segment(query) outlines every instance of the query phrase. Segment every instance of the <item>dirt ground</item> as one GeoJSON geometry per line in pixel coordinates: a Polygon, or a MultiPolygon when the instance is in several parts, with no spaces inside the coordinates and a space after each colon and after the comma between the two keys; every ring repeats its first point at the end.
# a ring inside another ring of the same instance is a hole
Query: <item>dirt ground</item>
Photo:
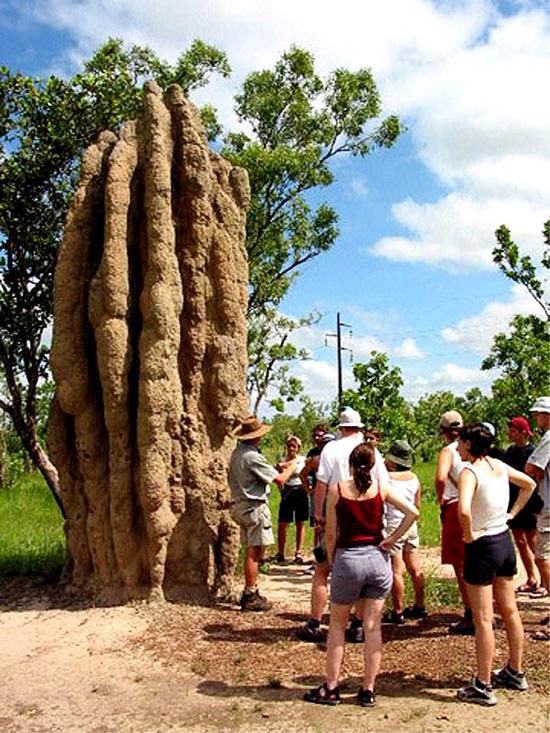
{"type": "MultiPolygon", "coordinates": [[[[20,580],[0,581],[0,732],[5,733],[143,733],[231,731],[274,731],[326,732],[336,730],[375,733],[422,733],[441,731],[452,733],[547,731],[549,726],[548,642],[532,641],[532,635],[548,606],[546,602],[521,602],[526,634],[525,666],[531,688],[524,693],[498,690],[498,705],[491,709],[462,704],[455,699],[456,688],[467,679],[473,664],[473,638],[449,637],[444,629],[457,615],[454,609],[439,610],[424,621],[399,627],[384,626],[384,658],[377,688],[377,707],[363,710],[354,703],[362,663],[360,645],[347,645],[343,689],[344,704],[331,708],[305,704],[301,699],[304,691],[322,680],[325,655],[323,647],[297,641],[294,630],[306,617],[311,579],[299,565],[284,566],[274,566],[262,579],[262,590],[276,601],[273,610],[265,614],[245,614],[232,607],[201,607],[182,604],[136,604],[114,608],[88,607],[54,588],[20,580]]],[[[497,661],[505,661],[505,635],[497,623],[497,661]]]]}

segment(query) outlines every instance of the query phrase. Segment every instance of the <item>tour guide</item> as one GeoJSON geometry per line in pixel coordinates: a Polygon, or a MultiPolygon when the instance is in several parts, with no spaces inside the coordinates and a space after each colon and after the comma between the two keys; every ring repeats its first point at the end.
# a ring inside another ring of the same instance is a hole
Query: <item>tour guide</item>
{"type": "Polygon", "coordinates": [[[241,528],[241,542],[247,546],[244,564],[245,587],[239,603],[243,611],[266,611],[273,605],[264,597],[260,595],[257,589],[257,578],[263,547],[273,544],[272,522],[268,502],[270,481],[281,487],[286,483],[295,470],[296,460],[289,461],[281,472],[269,464],[258,448],[261,439],[273,426],[263,424],[254,416],[250,416],[241,421],[239,427],[231,433],[239,442],[231,456],[229,470],[229,482],[233,498],[232,515],[241,528]]]}

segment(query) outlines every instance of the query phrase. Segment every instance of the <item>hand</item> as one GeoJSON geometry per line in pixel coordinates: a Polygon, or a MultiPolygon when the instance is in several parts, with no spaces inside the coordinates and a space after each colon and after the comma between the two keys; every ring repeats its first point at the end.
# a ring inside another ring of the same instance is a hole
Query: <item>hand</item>
{"type": "Polygon", "coordinates": [[[465,543],[469,544],[475,541],[480,538],[483,534],[485,528],[478,530],[474,530],[469,533],[468,534],[464,533],[463,540],[465,543]]]}
{"type": "Polygon", "coordinates": [[[391,553],[391,551],[394,547],[395,543],[395,540],[392,540],[388,538],[384,538],[379,544],[378,547],[383,551],[389,553],[391,553]]]}
{"type": "Polygon", "coordinates": [[[321,516],[315,515],[314,518],[314,525],[317,527],[322,527],[326,524],[326,520],[325,518],[321,516]]]}

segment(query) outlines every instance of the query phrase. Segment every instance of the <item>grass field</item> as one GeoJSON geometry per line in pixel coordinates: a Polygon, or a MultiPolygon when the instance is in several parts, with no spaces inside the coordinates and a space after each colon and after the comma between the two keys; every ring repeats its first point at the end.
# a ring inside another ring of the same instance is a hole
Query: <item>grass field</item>
{"type": "Polygon", "coordinates": [[[43,575],[47,576],[57,573],[63,565],[65,554],[65,541],[62,516],[48,488],[38,473],[25,475],[7,488],[0,489],[0,575],[43,575]]]}

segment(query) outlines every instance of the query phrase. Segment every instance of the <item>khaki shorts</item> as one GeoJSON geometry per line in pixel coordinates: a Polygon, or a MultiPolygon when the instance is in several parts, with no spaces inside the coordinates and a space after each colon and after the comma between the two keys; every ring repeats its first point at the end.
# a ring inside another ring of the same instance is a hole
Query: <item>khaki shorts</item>
{"type": "Polygon", "coordinates": [[[232,506],[231,512],[234,519],[239,525],[241,529],[241,542],[248,547],[251,546],[266,546],[274,543],[274,538],[272,528],[271,514],[267,503],[261,502],[252,502],[248,503],[240,502],[232,506]]]}
{"type": "Polygon", "coordinates": [[[550,531],[537,531],[535,537],[535,558],[541,560],[550,560],[550,531]]]}
{"type": "MultiPolygon", "coordinates": [[[[411,552],[419,549],[419,539],[417,523],[415,522],[397,541],[390,552],[391,556],[401,552],[411,552]]],[[[387,535],[391,534],[399,525],[400,521],[396,523],[388,523],[386,530],[387,535]]]]}

